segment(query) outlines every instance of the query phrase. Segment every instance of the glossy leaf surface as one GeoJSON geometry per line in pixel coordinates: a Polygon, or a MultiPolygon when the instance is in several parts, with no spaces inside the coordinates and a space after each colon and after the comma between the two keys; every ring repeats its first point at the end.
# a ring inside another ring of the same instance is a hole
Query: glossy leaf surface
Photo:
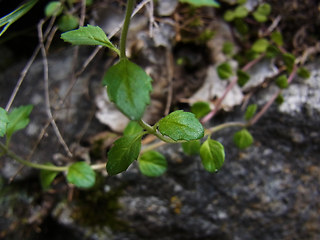
{"type": "Polygon", "coordinates": [[[246,129],[242,129],[234,134],[233,140],[237,147],[241,149],[244,149],[248,147],[253,143],[253,138],[249,131],[246,129]]]}
{"type": "Polygon", "coordinates": [[[71,165],[70,165],[68,170],[67,177],[68,182],[69,182],[80,188],[88,188],[92,187],[95,183],[95,179],[96,175],[92,168],[85,162],[77,162],[71,165]]]}
{"type": "Polygon", "coordinates": [[[131,120],[137,120],[141,119],[144,113],[146,107],[150,101],[150,93],[152,89],[151,82],[152,81],[151,77],[147,75],[145,71],[140,67],[127,59],[122,59],[116,64],[110,68],[109,68],[104,77],[103,84],[107,86],[108,95],[111,101],[115,103],[119,110],[124,114],[131,120]]]}
{"type": "Polygon", "coordinates": [[[193,155],[199,154],[200,150],[200,145],[201,147],[200,140],[194,140],[192,141],[184,142],[180,145],[182,145],[182,148],[185,154],[190,156],[193,155]]]}
{"type": "Polygon", "coordinates": [[[138,164],[139,162],[139,168],[142,173],[143,174],[150,177],[157,177],[162,175],[167,169],[167,162],[165,158],[161,153],[154,151],[149,151],[142,154],[142,155],[139,159],[138,164]]]}
{"type": "Polygon", "coordinates": [[[115,175],[124,171],[131,165],[133,161],[137,159],[139,155],[141,146],[141,134],[138,134],[134,135],[130,135],[124,136],[115,141],[114,145],[108,153],[108,159],[106,167],[107,171],[110,176],[115,175]]]}
{"type": "Polygon", "coordinates": [[[204,135],[204,131],[203,127],[199,121],[194,114],[189,112],[185,112],[181,110],[179,110],[169,114],[169,115],[159,121],[159,125],[158,127],[161,134],[167,136],[176,141],[180,140],[184,140],[188,141],[202,138],[204,135]]]}
{"type": "Polygon", "coordinates": [[[225,153],[223,145],[219,142],[209,138],[201,145],[200,150],[200,155],[204,168],[209,172],[215,172],[219,170],[222,166],[225,160],[225,153]]]}

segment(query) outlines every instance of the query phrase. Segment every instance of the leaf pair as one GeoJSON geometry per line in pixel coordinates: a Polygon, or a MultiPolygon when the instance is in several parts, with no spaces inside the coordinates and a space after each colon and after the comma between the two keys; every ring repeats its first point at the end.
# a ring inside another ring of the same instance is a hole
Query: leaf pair
{"type": "Polygon", "coordinates": [[[200,156],[202,163],[203,167],[209,172],[216,172],[222,167],[225,160],[225,153],[223,145],[219,142],[215,140],[213,140],[209,137],[206,141],[205,140],[201,146],[201,144],[199,140],[192,141],[184,143],[182,143],[182,147],[185,154],[189,155],[193,155],[200,154],[200,156]]]}
{"type": "MultiPolygon", "coordinates": [[[[109,174],[114,175],[124,171],[131,165],[133,161],[138,160],[141,146],[141,137],[148,132],[142,132],[142,129],[137,122],[133,121],[129,123],[124,132],[124,136],[115,141],[114,145],[108,153],[108,161],[106,167],[109,174]]],[[[203,127],[194,114],[180,110],[173,112],[159,121],[156,125],[161,134],[168,137],[174,141],[184,140],[185,141],[190,141],[202,138],[204,134],[204,130],[203,127]]],[[[156,152],[149,152],[142,155],[139,160],[139,167],[143,174],[150,176],[157,176],[165,171],[166,167],[166,162],[163,156],[156,152]]]]}
{"type": "MultiPolygon", "coordinates": [[[[137,120],[141,119],[146,107],[150,101],[150,93],[152,89],[151,83],[152,79],[145,72],[142,68],[125,58],[123,58],[116,64],[110,68],[109,68],[104,77],[103,83],[107,88],[109,99],[114,102],[121,112],[125,114],[130,120],[137,120]]],[[[110,41],[102,29],[96,26],[89,25],[85,27],[80,27],[79,29],[67,32],[62,34],[61,37],[64,41],[69,42],[75,45],[99,45],[107,47],[120,55],[119,51],[110,41]]]]}

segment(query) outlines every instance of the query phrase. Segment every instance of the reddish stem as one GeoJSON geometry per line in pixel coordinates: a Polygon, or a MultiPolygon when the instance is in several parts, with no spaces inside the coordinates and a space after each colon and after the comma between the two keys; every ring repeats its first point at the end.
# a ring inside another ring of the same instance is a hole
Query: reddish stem
{"type": "MultiPolygon", "coordinates": [[[[218,99],[214,109],[204,117],[201,121],[203,124],[209,121],[221,108],[222,103],[225,98],[227,95],[237,82],[238,81],[238,77],[236,75],[229,84],[225,90],[222,96],[218,99]]],[[[259,62],[265,55],[266,54],[262,54],[262,55],[246,64],[241,70],[243,71],[247,71],[253,66],[259,62]]]]}

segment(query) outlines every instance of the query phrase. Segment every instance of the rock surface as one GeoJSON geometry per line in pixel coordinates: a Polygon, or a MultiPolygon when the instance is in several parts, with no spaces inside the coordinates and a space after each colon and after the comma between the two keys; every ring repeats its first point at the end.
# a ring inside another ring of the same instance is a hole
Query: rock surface
{"type": "MultiPolygon", "coordinates": [[[[311,77],[308,81],[295,78],[290,87],[282,92],[286,102],[279,106],[274,105],[258,123],[249,129],[255,139],[254,145],[243,151],[236,149],[232,141],[232,135],[237,129],[226,129],[211,136],[224,144],[226,155],[226,163],[217,174],[210,174],[203,169],[198,156],[184,156],[180,145],[170,145],[162,147],[160,151],[167,157],[169,164],[168,170],[163,177],[149,178],[141,175],[135,162],[126,172],[113,177],[105,177],[103,171],[98,177],[96,186],[89,190],[74,189],[66,185],[64,176],[58,176],[51,191],[45,192],[41,190],[37,172],[26,168],[17,176],[12,184],[7,184],[9,178],[16,174],[20,166],[9,159],[1,159],[0,204],[0,238],[8,240],[22,239],[71,240],[144,240],[206,239],[233,240],[249,240],[254,239],[271,240],[320,239],[320,176],[319,158],[320,154],[320,133],[319,129],[320,115],[320,75],[318,67],[320,63],[319,59],[306,66],[311,72],[311,77]]],[[[103,63],[97,61],[79,80],[68,101],[68,109],[55,109],[57,116],[57,123],[61,128],[65,139],[70,147],[74,142],[85,151],[74,158],[88,161],[103,158],[95,152],[86,149],[90,138],[108,129],[93,117],[96,111],[96,97],[100,94],[103,63]],[[85,138],[81,137],[82,129],[86,129],[85,138]]],[[[31,123],[26,130],[14,136],[12,148],[23,156],[27,156],[47,119],[44,102],[42,63],[40,59],[34,64],[14,105],[33,103],[35,108],[31,116],[31,123]]],[[[164,32],[160,39],[150,43],[146,40],[147,32],[142,32],[138,37],[145,45],[140,49],[143,60],[138,59],[146,69],[158,77],[154,83],[159,82],[154,93],[159,103],[163,103],[163,95],[167,95],[167,71],[162,71],[167,59],[165,45],[171,44],[174,31],[169,24],[163,23],[158,30],[164,32]]],[[[50,91],[53,108],[57,106],[69,87],[72,67],[72,51],[64,51],[49,57],[50,91]]],[[[40,163],[51,161],[57,164],[67,164],[66,159],[62,158],[64,151],[50,127],[47,136],[31,160],[40,163]]],[[[23,65],[16,65],[0,76],[0,105],[4,106],[11,92],[23,65]]],[[[230,121],[241,121],[244,113],[236,107],[234,112],[217,115],[214,120],[213,125],[230,121]]],[[[270,97],[275,89],[271,88],[267,91],[261,90],[252,100],[262,106],[270,97]]],[[[195,65],[202,61],[201,50],[189,55],[192,60],[200,59],[195,65]]],[[[270,74],[269,69],[262,65],[256,72],[270,74]]],[[[85,49],[80,55],[79,60],[83,60],[89,55],[85,49]]],[[[176,67],[175,76],[184,76],[181,68],[176,67]]],[[[190,45],[183,45],[180,49],[185,55],[190,45]]],[[[202,64],[206,72],[213,72],[213,68],[202,64]]],[[[185,79],[196,78],[196,74],[190,74],[185,79]]]]}
{"type": "MultiPolygon", "coordinates": [[[[320,168],[318,163],[320,154],[320,134],[318,126],[320,119],[317,101],[300,101],[300,105],[295,106],[302,111],[284,111],[275,106],[250,130],[255,138],[255,144],[247,150],[241,151],[236,149],[232,142],[232,135],[236,129],[228,129],[218,133],[213,137],[224,144],[226,152],[226,163],[217,174],[209,174],[201,166],[199,157],[185,157],[179,145],[164,146],[161,150],[166,156],[169,162],[168,172],[162,177],[153,179],[142,176],[135,165],[126,172],[114,177],[102,177],[98,186],[89,192],[77,190],[72,203],[59,203],[47,194],[35,197],[33,191],[37,188],[36,181],[29,179],[33,183],[33,187],[28,186],[22,196],[6,190],[6,198],[2,198],[1,216],[9,216],[10,202],[18,209],[17,203],[31,204],[32,208],[19,214],[26,218],[30,218],[41,211],[45,207],[34,203],[39,202],[51,202],[52,214],[40,225],[41,233],[29,232],[29,239],[59,239],[59,236],[68,236],[68,239],[113,239],[117,240],[130,239],[168,239],[258,239],[316,239],[320,238],[319,223],[320,196],[319,185],[320,168]],[[56,232],[51,232],[53,226],[56,232]]],[[[315,94],[319,91],[319,75],[316,63],[308,66],[311,71],[311,79],[305,81],[295,80],[293,84],[298,84],[300,89],[304,87],[315,94]]],[[[236,111],[225,116],[218,116],[216,123],[240,119],[241,115],[236,111]]],[[[284,95],[289,105],[298,103],[291,97],[290,87],[284,95]]],[[[20,226],[15,236],[26,232],[25,228],[20,226]]],[[[6,219],[2,218],[3,226],[7,226],[6,219]]],[[[17,239],[8,235],[7,239],[17,239]]],[[[8,187],[1,188],[3,193],[8,187]]]]}

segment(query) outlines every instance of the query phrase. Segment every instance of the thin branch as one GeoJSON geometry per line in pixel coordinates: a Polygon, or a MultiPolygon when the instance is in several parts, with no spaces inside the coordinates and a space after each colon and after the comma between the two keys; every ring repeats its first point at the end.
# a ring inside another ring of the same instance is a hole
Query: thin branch
{"type": "MultiPolygon", "coordinates": [[[[5,108],[7,112],[9,111],[14,100],[27,74],[31,66],[35,60],[40,50],[40,44],[39,44],[34,51],[31,57],[20,74],[20,76],[15,87],[5,108]]],[[[56,18],[52,18],[48,26],[44,35],[44,39],[47,38],[47,37],[51,30],[53,26],[55,19],[56,18]]],[[[43,18],[41,21],[45,21],[43,18]]]]}
{"type": "MultiPolygon", "coordinates": [[[[137,5],[133,12],[131,17],[135,16],[145,5],[151,1],[152,0],[145,0],[143,1],[137,5]]],[[[124,23],[124,21],[122,21],[113,31],[112,30],[108,36],[109,39],[113,37],[113,36],[119,32],[124,23]]]]}
{"type": "Polygon", "coordinates": [[[154,14],[154,4],[153,0],[150,0],[150,4],[148,5],[146,6],[148,6],[149,18],[149,37],[152,38],[153,38],[153,28],[155,23],[154,14]]]}
{"type": "Polygon", "coordinates": [[[72,154],[64,140],[56,124],[51,111],[51,107],[49,93],[49,82],[48,63],[46,51],[44,45],[44,41],[42,31],[42,26],[44,22],[45,21],[40,21],[38,25],[38,34],[42,56],[44,68],[44,83],[45,97],[46,111],[48,116],[51,120],[51,124],[57,137],[61,145],[62,145],[69,157],[72,157],[72,154]]]}
{"type": "Polygon", "coordinates": [[[82,0],[81,3],[81,10],[80,17],[79,26],[83,26],[85,21],[86,9],[86,0],[82,0]]]}
{"type": "MultiPolygon", "coordinates": [[[[235,85],[237,83],[238,79],[238,77],[236,76],[234,76],[229,84],[225,90],[223,94],[217,101],[213,110],[202,119],[201,122],[204,123],[208,122],[221,108],[222,103],[225,98],[227,95],[235,85]]],[[[244,66],[241,70],[243,71],[247,71],[253,66],[259,62],[265,55],[266,54],[261,54],[259,57],[251,61],[244,66]]]]}
{"type": "MultiPolygon", "coordinates": [[[[274,93],[273,95],[270,99],[256,115],[250,120],[249,125],[253,125],[265,114],[272,104],[281,93],[282,91],[281,89],[274,93]]],[[[288,82],[289,84],[291,83],[293,79],[296,74],[297,70],[297,65],[294,65],[293,69],[291,73],[288,78],[288,82]]]]}
{"type": "Polygon", "coordinates": [[[206,130],[205,133],[205,135],[211,135],[211,134],[219,131],[226,128],[235,127],[247,127],[248,125],[248,124],[241,122],[226,122],[228,123],[224,123],[211,128],[206,130]]]}
{"type": "Polygon", "coordinates": [[[174,66],[174,62],[171,50],[169,49],[166,50],[166,54],[167,62],[166,60],[167,66],[166,65],[167,71],[167,75],[168,87],[167,100],[164,114],[165,116],[169,114],[171,105],[172,104],[173,88],[173,84],[174,66]]]}
{"type": "Polygon", "coordinates": [[[64,171],[68,170],[68,167],[66,166],[62,167],[46,165],[34,163],[27,161],[23,159],[7,148],[4,144],[0,142],[0,149],[6,153],[6,155],[22,164],[33,168],[45,170],[58,171],[64,171]]]}

